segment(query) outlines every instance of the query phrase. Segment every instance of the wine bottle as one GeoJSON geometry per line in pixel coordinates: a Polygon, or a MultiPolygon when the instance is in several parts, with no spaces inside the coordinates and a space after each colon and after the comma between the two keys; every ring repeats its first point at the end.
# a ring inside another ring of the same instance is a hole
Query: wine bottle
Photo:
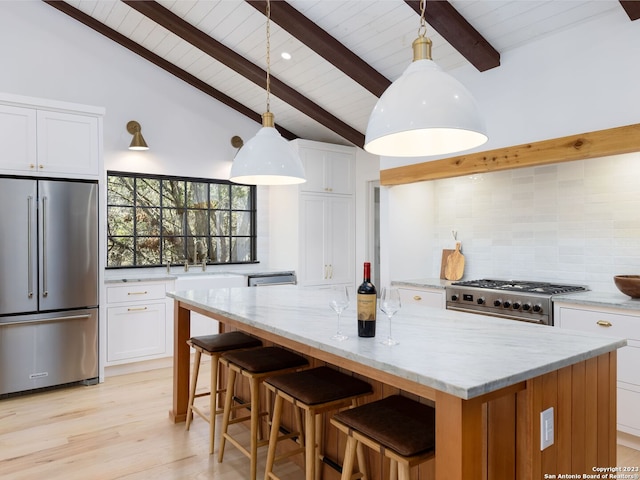
{"type": "Polygon", "coordinates": [[[371,283],[370,262],[364,262],[364,270],[363,281],[357,290],[357,307],[358,337],[374,337],[376,328],[377,293],[375,286],[371,283]]]}

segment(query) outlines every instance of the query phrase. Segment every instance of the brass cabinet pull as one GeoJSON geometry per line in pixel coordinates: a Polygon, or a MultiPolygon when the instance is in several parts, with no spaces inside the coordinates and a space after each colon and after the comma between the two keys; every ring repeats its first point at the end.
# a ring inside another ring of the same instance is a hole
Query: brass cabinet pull
{"type": "Polygon", "coordinates": [[[147,310],[147,307],[130,307],[129,306],[128,311],[142,311],[147,310]]]}
{"type": "Polygon", "coordinates": [[[413,296],[413,299],[416,301],[418,301],[422,300],[422,297],[418,295],[414,295],[416,296],[413,296]]]}
{"type": "Polygon", "coordinates": [[[148,293],[148,291],[144,291],[140,292],[128,292],[127,295],[144,295],[148,293]]]}
{"type": "Polygon", "coordinates": [[[597,325],[605,327],[611,327],[612,325],[612,323],[608,321],[603,320],[599,320],[595,323],[597,323],[597,325]]]}

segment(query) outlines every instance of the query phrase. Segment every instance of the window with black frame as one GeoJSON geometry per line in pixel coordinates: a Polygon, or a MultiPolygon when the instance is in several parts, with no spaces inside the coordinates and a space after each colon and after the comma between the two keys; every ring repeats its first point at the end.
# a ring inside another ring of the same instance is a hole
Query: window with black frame
{"type": "Polygon", "coordinates": [[[188,262],[214,264],[252,263],[256,261],[256,187],[235,184],[228,181],[117,172],[107,172],[107,267],[147,267],[188,262]]]}

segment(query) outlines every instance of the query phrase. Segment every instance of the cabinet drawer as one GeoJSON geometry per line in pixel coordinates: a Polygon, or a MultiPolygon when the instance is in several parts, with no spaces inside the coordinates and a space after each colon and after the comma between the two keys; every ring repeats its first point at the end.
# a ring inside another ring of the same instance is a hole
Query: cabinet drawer
{"type": "Polygon", "coordinates": [[[561,328],[570,328],[587,332],[593,332],[608,336],[624,338],[635,340],[640,340],[640,316],[625,315],[606,312],[592,311],[562,307],[558,310],[560,310],[559,320],[561,328]]]}
{"type": "Polygon", "coordinates": [[[618,350],[617,367],[617,381],[624,382],[636,385],[640,387],[640,371],[637,369],[640,364],[640,348],[627,346],[618,350]]]}
{"type": "Polygon", "coordinates": [[[164,283],[156,284],[144,284],[138,283],[134,284],[121,286],[113,286],[107,287],[107,303],[137,302],[141,301],[165,299],[166,293],[166,288],[164,283]]]}
{"type": "Polygon", "coordinates": [[[622,388],[618,388],[617,393],[618,399],[617,403],[618,413],[618,419],[617,421],[619,430],[630,431],[627,429],[633,429],[629,432],[637,435],[640,431],[640,409],[638,409],[638,405],[640,405],[640,393],[622,388]]]}
{"type": "Polygon", "coordinates": [[[445,295],[444,290],[440,291],[433,291],[417,289],[399,288],[401,300],[404,304],[414,304],[428,307],[443,308],[445,307],[445,295]]]}
{"type": "Polygon", "coordinates": [[[117,307],[111,307],[107,309],[107,362],[135,359],[157,355],[166,354],[166,334],[167,330],[165,310],[165,302],[148,304],[117,307]]]}

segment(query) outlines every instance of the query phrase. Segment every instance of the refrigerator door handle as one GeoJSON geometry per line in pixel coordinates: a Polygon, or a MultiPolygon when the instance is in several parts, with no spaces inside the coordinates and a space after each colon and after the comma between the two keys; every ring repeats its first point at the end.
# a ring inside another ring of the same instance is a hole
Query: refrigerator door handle
{"type": "Polygon", "coordinates": [[[42,200],[42,238],[43,242],[42,257],[42,272],[43,276],[42,281],[42,297],[48,297],[47,278],[47,210],[46,212],[47,197],[43,195],[42,200]]]}
{"type": "Polygon", "coordinates": [[[0,327],[5,326],[12,326],[26,324],[47,323],[53,321],[60,321],[77,320],[88,319],[92,316],[88,314],[83,314],[81,315],[55,316],[50,318],[42,318],[26,320],[12,321],[8,321],[0,322],[0,327]]]}
{"type": "Polygon", "coordinates": [[[28,298],[33,298],[33,273],[32,269],[33,265],[33,260],[32,227],[32,208],[33,196],[27,196],[27,234],[28,244],[27,251],[28,273],[28,279],[27,277],[28,287],[27,289],[28,293],[28,298]]]}

